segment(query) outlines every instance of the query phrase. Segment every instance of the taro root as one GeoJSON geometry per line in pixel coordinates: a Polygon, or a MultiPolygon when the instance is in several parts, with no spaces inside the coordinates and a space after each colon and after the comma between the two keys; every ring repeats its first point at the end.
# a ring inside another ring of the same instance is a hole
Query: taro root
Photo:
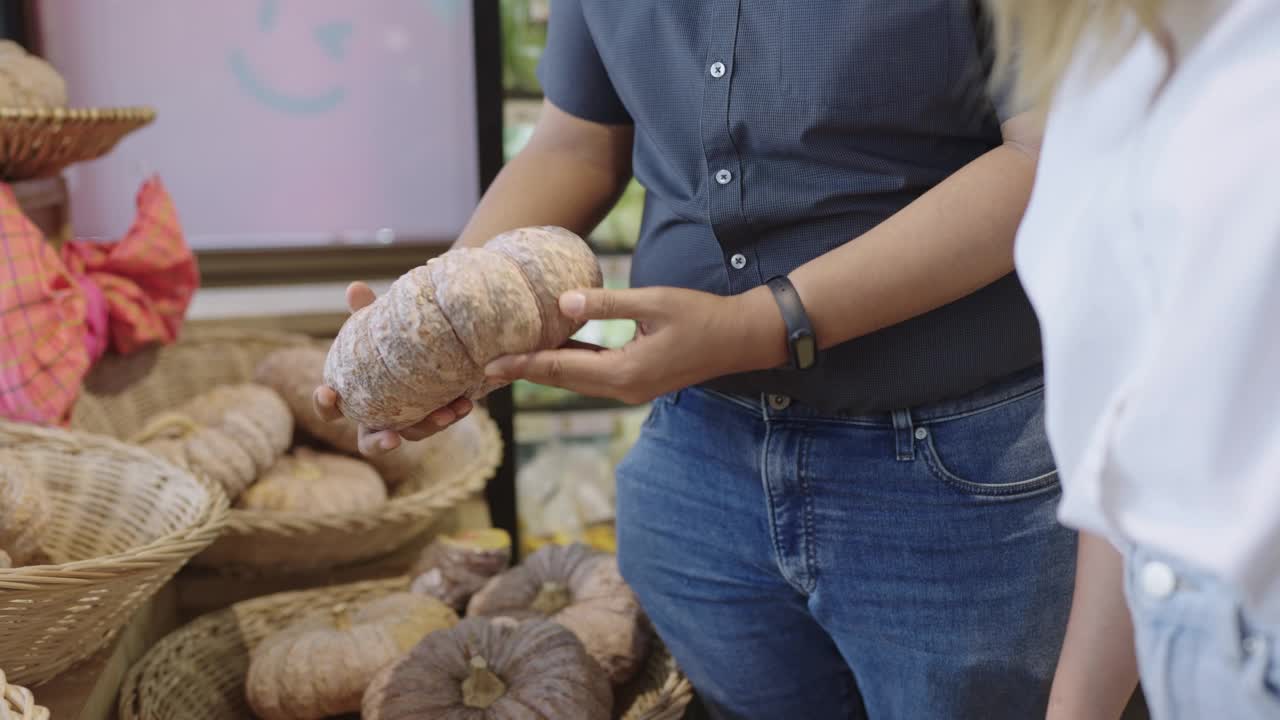
{"type": "Polygon", "coordinates": [[[29,563],[41,555],[40,539],[44,528],[48,524],[49,504],[47,492],[42,480],[35,476],[21,472],[21,465],[16,457],[0,455],[0,567],[20,566],[29,563]]]}
{"type": "Polygon", "coordinates": [[[386,487],[376,470],[369,464],[346,456],[300,448],[293,453],[282,458],[240,496],[237,506],[247,509],[315,514],[357,512],[373,508],[387,502],[386,487]]]}
{"type": "MultiPolygon", "coordinates": [[[[330,422],[325,421],[315,411],[312,400],[313,390],[324,382],[324,369],[327,351],[319,347],[304,345],[274,351],[262,359],[255,370],[255,381],[275,390],[287,403],[299,427],[308,435],[325,443],[337,451],[352,455],[359,455],[357,425],[346,417],[330,422]]],[[[374,466],[389,485],[397,485],[422,468],[429,447],[428,443],[403,441],[395,450],[365,459],[374,466]]]]}
{"type": "Polygon", "coordinates": [[[543,227],[514,230],[492,239],[482,248],[456,248],[401,276],[381,298],[350,316],[330,348],[325,367],[324,379],[339,395],[339,406],[345,416],[372,429],[403,430],[462,395],[476,400],[497,387],[484,378],[484,366],[500,356],[558,347],[582,325],[563,316],[558,307],[558,296],[570,290],[601,286],[602,272],[589,246],[581,238],[562,228],[543,227]]]}
{"type": "Polygon", "coordinates": [[[466,619],[451,629],[429,635],[405,657],[380,671],[370,684],[362,701],[362,720],[418,720],[428,718],[453,718],[475,720],[527,720],[534,717],[558,720],[607,720],[611,717],[612,691],[607,676],[589,657],[575,635],[557,624],[539,620],[516,625],[501,625],[481,619],[466,619]]]}
{"type": "Polygon", "coordinates": [[[412,649],[422,638],[435,631],[452,627],[459,620],[453,611],[435,599],[401,591],[354,607],[344,603],[317,611],[263,640],[251,653],[246,685],[246,700],[260,720],[312,720],[359,711],[362,697],[374,674],[412,649]]]}
{"type": "Polygon", "coordinates": [[[467,608],[467,616],[505,617],[517,620],[545,617],[571,630],[583,644],[590,656],[603,667],[615,685],[624,683],[642,667],[648,647],[649,635],[638,599],[620,576],[615,555],[596,551],[582,544],[548,545],[538,550],[520,565],[494,578],[472,597],[467,608]]]}
{"type": "Polygon", "coordinates": [[[464,609],[468,600],[494,576],[507,569],[511,555],[511,539],[502,529],[491,528],[464,532],[456,535],[439,537],[424,549],[409,572],[413,579],[411,591],[435,597],[458,610],[464,609]]]}
{"type": "Polygon", "coordinates": [[[158,456],[218,482],[233,502],[252,483],[284,454],[292,441],[293,419],[284,401],[270,388],[254,384],[240,384],[217,387],[192,399],[176,410],[154,417],[133,440],[158,456]]]}

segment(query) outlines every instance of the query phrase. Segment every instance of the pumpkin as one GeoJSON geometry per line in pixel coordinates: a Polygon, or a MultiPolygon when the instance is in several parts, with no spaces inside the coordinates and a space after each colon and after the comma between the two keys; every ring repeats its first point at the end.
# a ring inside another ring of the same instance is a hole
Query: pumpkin
{"type": "Polygon", "coordinates": [[[581,238],[559,227],[517,229],[490,240],[483,248],[457,247],[402,275],[381,298],[351,315],[341,328],[327,355],[324,378],[337,393],[342,414],[371,429],[404,429],[461,396],[480,398],[498,386],[485,380],[483,368],[498,356],[560,346],[582,325],[562,315],[557,298],[568,290],[601,286],[601,270],[589,246],[581,238]]]}
{"type": "Polygon", "coordinates": [[[192,399],[176,410],[153,418],[133,440],[155,454],[183,467],[212,478],[221,484],[230,499],[234,500],[260,475],[272,466],[291,444],[293,429],[292,417],[284,401],[269,388],[253,383],[217,387],[192,399]]]}
{"type": "MultiPolygon", "coordinates": [[[[267,355],[258,365],[255,372],[255,381],[276,391],[287,403],[299,427],[309,435],[343,453],[359,455],[357,425],[345,417],[332,422],[325,421],[314,410],[312,395],[315,389],[324,382],[324,368],[327,351],[316,346],[299,346],[275,351],[267,355]]],[[[412,442],[404,441],[394,450],[364,459],[376,468],[386,482],[394,486],[422,467],[429,445],[425,442],[412,442]]]]}
{"type": "Polygon", "coordinates": [[[43,528],[48,524],[49,501],[46,489],[40,478],[20,472],[21,465],[16,458],[0,456],[0,552],[9,563],[5,567],[25,565],[41,555],[40,538],[43,528]]]}
{"type": "Polygon", "coordinates": [[[367,688],[362,704],[362,720],[416,720],[428,718],[467,720],[525,720],[532,717],[560,720],[607,720],[611,717],[612,691],[606,674],[593,662],[575,636],[561,626],[543,620],[508,626],[474,618],[464,620],[452,629],[427,636],[408,655],[380,671],[367,688]]]}
{"type": "Polygon", "coordinates": [[[7,39],[0,41],[0,107],[23,108],[54,108],[67,106],[67,92],[64,79],[48,62],[27,52],[21,45],[7,39]]]}
{"type": "Polygon", "coordinates": [[[631,678],[644,662],[649,642],[648,630],[637,598],[621,577],[614,555],[596,551],[582,544],[544,546],[527,558],[524,563],[492,579],[470,599],[467,616],[506,617],[521,620],[536,617],[545,617],[566,627],[578,637],[588,652],[605,670],[616,685],[631,678]]]}
{"type": "Polygon", "coordinates": [[[511,540],[509,535],[501,529],[492,528],[464,532],[454,536],[441,536],[424,549],[409,573],[413,579],[411,591],[435,597],[457,609],[463,609],[471,596],[493,577],[506,569],[511,558],[511,540]]]}
{"type": "Polygon", "coordinates": [[[427,634],[451,627],[459,621],[454,611],[435,599],[401,591],[354,607],[342,603],[311,614],[265,639],[251,651],[245,696],[254,713],[263,720],[310,720],[359,711],[363,692],[377,672],[409,651],[427,634]]]}
{"type": "Polygon", "coordinates": [[[295,452],[282,458],[240,496],[237,506],[247,509],[318,514],[361,511],[386,503],[387,495],[385,485],[375,469],[367,463],[341,455],[317,452],[308,448],[298,448],[295,452]]]}

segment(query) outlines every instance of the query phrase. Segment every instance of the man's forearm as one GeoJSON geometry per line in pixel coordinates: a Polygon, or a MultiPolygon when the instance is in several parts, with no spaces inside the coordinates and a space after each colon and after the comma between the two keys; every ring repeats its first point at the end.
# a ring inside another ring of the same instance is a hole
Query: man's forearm
{"type": "Polygon", "coordinates": [[[501,232],[532,225],[558,225],[585,236],[595,228],[616,202],[621,192],[618,180],[606,170],[582,161],[570,154],[529,148],[519,154],[506,165],[487,191],[455,245],[460,246],[480,246],[501,232]]]}
{"type": "Polygon", "coordinates": [[[1105,720],[1119,718],[1137,686],[1138,673],[1133,640],[1133,624],[1123,593],[1123,558],[1106,539],[1087,533],[1080,534],[1075,590],[1065,641],[1052,687],[1048,719],[1066,719],[1087,717],[1105,720]]]}
{"type": "MultiPolygon", "coordinates": [[[[1006,143],[981,156],[864,235],[797,268],[789,275],[805,306],[822,348],[830,347],[915,317],[961,298],[1012,272],[1014,237],[1029,198],[1035,172],[1035,154],[1006,143]]],[[[786,361],[784,333],[768,290],[760,287],[742,296],[745,311],[765,320],[760,325],[757,347],[767,348],[754,365],[770,368],[786,361]]]]}

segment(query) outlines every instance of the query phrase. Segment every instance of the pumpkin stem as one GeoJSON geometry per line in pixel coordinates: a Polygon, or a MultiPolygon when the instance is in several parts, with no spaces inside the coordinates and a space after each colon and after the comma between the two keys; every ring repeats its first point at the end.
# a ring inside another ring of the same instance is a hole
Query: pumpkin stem
{"type": "Polygon", "coordinates": [[[553,581],[546,581],[542,585],[537,595],[534,599],[530,607],[544,616],[554,615],[569,605],[571,601],[571,597],[568,588],[563,584],[553,581]]]}
{"type": "Polygon", "coordinates": [[[462,682],[463,702],[468,707],[479,709],[486,709],[503,696],[507,689],[506,684],[494,673],[490,670],[486,659],[478,654],[470,659],[470,675],[462,682]]]}

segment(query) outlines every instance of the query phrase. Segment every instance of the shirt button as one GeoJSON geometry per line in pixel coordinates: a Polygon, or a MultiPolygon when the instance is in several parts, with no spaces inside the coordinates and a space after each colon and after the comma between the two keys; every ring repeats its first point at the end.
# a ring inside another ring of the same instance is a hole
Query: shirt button
{"type": "Polygon", "coordinates": [[[715,62],[710,67],[710,73],[713,78],[722,78],[726,72],[726,66],[721,62],[715,62]]]}
{"type": "Polygon", "coordinates": [[[916,429],[914,435],[917,440],[924,440],[928,438],[929,433],[926,428],[921,427],[921,428],[916,429]]]}
{"type": "Polygon", "coordinates": [[[788,396],[777,394],[771,394],[766,398],[770,408],[776,411],[782,411],[787,409],[791,405],[791,400],[788,396]]]}
{"type": "Polygon", "coordinates": [[[721,169],[715,173],[715,180],[722,185],[727,185],[732,181],[733,177],[732,173],[726,169],[721,169]]]}
{"type": "Polygon", "coordinates": [[[741,270],[745,268],[747,264],[747,259],[742,253],[732,255],[729,262],[734,269],[741,270]]]}
{"type": "Polygon", "coordinates": [[[1150,597],[1157,600],[1167,598],[1172,595],[1177,585],[1177,576],[1170,566],[1162,562],[1153,561],[1147,563],[1141,568],[1139,580],[1143,592],[1150,597]]]}

